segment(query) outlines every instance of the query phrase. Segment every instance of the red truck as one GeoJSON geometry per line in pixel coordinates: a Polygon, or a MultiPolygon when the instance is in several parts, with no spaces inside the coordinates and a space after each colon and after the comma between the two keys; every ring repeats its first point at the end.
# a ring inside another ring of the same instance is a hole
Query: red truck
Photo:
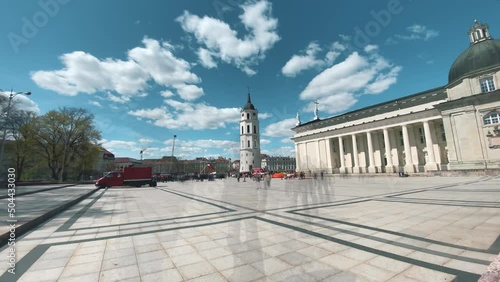
{"type": "Polygon", "coordinates": [[[156,177],[153,176],[151,167],[126,167],[121,171],[113,171],[109,172],[104,176],[98,179],[95,184],[98,187],[103,188],[115,186],[131,186],[140,187],[147,184],[151,187],[157,187],[157,182],[156,177]]]}

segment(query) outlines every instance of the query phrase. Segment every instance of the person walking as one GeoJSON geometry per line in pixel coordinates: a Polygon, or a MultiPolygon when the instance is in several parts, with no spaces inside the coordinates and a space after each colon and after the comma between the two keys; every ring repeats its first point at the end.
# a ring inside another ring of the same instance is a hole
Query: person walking
{"type": "Polygon", "coordinates": [[[255,176],[255,180],[257,183],[257,189],[261,189],[261,183],[260,185],[262,175],[260,175],[256,174],[255,176]]]}
{"type": "Polygon", "coordinates": [[[264,180],[264,185],[265,189],[271,188],[270,187],[271,179],[271,175],[267,173],[266,174],[264,180]]]}

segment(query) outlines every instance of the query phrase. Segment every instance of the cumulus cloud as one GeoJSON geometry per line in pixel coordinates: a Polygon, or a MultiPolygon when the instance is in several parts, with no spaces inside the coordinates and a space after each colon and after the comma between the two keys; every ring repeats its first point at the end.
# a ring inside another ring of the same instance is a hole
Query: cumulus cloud
{"type": "MultiPolygon", "coordinates": [[[[145,37],[142,42],[144,46],[136,47],[128,51],[126,60],[110,58],[100,59],[90,54],[80,51],[63,54],[60,59],[65,68],[51,71],[36,71],[31,74],[32,80],[40,87],[51,90],[64,95],[74,96],[80,93],[92,94],[101,91],[113,91],[126,97],[145,95],[144,91],[150,80],[162,86],[176,90],[181,98],[187,100],[193,100],[203,95],[203,90],[194,84],[200,83],[201,79],[195,74],[190,71],[191,65],[186,61],[173,55],[175,48],[167,42],[161,42],[145,37]]],[[[120,103],[118,97],[108,93],[108,99],[115,102],[120,103]]]]}
{"type": "Polygon", "coordinates": [[[289,77],[294,77],[301,72],[310,69],[323,67],[331,65],[337,58],[346,47],[338,42],[334,42],[330,47],[324,58],[318,58],[318,53],[322,52],[322,49],[317,42],[311,42],[306,49],[301,52],[304,54],[298,55],[293,55],[289,61],[282,67],[282,74],[289,77]]]}
{"type": "Polygon", "coordinates": [[[283,66],[282,70],[282,74],[286,76],[293,77],[302,71],[305,70],[321,66],[324,64],[324,61],[316,58],[317,53],[321,51],[321,49],[317,43],[311,42],[308,46],[306,50],[304,51],[305,55],[293,55],[291,59],[283,66]]]}
{"type": "Polygon", "coordinates": [[[230,27],[227,23],[215,18],[207,17],[209,16],[200,17],[189,12],[185,11],[177,20],[180,24],[183,30],[193,35],[201,46],[198,50],[199,61],[204,67],[213,68],[217,66],[216,59],[234,65],[249,75],[257,73],[253,68],[261,60],[265,57],[265,52],[272,48],[280,38],[277,32],[277,28],[278,20],[272,17],[271,13],[272,7],[271,3],[267,1],[259,1],[257,2],[250,2],[241,6],[243,13],[239,17],[247,33],[241,38],[238,37],[238,32],[230,27]]]}
{"type": "Polygon", "coordinates": [[[299,95],[300,99],[309,102],[303,110],[308,111],[312,111],[314,107],[313,101],[317,100],[319,103],[318,110],[324,112],[331,114],[343,111],[354,105],[357,101],[360,94],[378,94],[388,89],[392,84],[396,83],[398,74],[401,70],[401,66],[395,66],[378,54],[378,47],[374,45],[369,45],[365,47],[366,55],[361,54],[354,52],[341,62],[334,65],[324,70],[311,80],[304,90],[299,95]]]}
{"type": "MultiPolygon", "coordinates": [[[[12,107],[21,110],[33,112],[39,115],[40,111],[38,104],[37,104],[27,96],[26,96],[22,94],[18,94],[13,98],[12,103],[12,107]]],[[[0,95],[5,97],[7,102],[7,99],[8,101],[10,95],[10,91],[3,91],[5,92],[0,91],[0,95]]],[[[6,106],[5,104],[5,108],[1,110],[2,115],[5,113],[7,104],[6,106]]]]}
{"type": "Polygon", "coordinates": [[[296,122],[296,118],[291,118],[267,125],[264,130],[263,135],[273,137],[290,137],[294,135],[294,132],[290,129],[294,127],[295,127],[296,122]]]}
{"type": "Polygon", "coordinates": [[[192,129],[197,130],[210,129],[225,128],[227,123],[237,123],[239,120],[240,112],[240,108],[219,108],[203,103],[199,103],[183,102],[170,99],[165,101],[167,106],[145,109],[134,110],[127,113],[140,119],[148,119],[151,124],[158,126],[173,129],[192,129]]]}

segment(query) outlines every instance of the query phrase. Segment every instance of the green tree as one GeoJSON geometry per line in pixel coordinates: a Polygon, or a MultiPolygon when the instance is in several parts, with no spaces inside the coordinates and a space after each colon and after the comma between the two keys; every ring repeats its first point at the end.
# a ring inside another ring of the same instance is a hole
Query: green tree
{"type": "Polygon", "coordinates": [[[55,180],[63,180],[67,174],[65,170],[75,170],[77,166],[82,164],[83,160],[87,156],[91,157],[95,151],[101,136],[100,132],[94,127],[93,122],[94,116],[85,109],[81,108],[71,108],[65,107],[58,110],[53,110],[42,116],[32,119],[30,123],[23,128],[29,139],[33,141],[35,149],[46,163],[51,173],[51,177],[55,180]]]}
{"type": "Polygon", "coordinates": [[[34,141],[28,137],[22,129],[24,126],[28,124],[36,117],[35,113],[27,111],[15,111],[10,114],[9,119],[6,125],[9,136],[9,143],[5,150],[6,158],[11,167],[13,166],[16,170],[16,179],[21,180],[26,167],[32,166],[35,160],[34,141]]]}

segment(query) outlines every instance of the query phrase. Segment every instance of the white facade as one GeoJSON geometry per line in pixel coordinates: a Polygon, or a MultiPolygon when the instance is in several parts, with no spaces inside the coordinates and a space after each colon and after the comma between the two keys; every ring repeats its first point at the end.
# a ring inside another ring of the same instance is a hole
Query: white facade
{"type": "Polygon", "coordinates": [[[322,120],[315,120],[301,124],[293,129],[296,133],[293,138],[296,149],[297,171],[310,172],[322,171],[326,173],[385,173],[404,172],[408,173],[449,170],[479,170],[495,168],[500,170],[500,90],[496,90],[500,84],[500,41],[490,39],[487,25],[475,22],[470,30],[471,46],[458,57],[450,70],[449,83],[444,86],[322,120]]]}
{"type": "Polygon", "coordinates": [[[260,168],[261,164],[260,147],[260,132],[258,116],[258,112],[251,102],[250,94],[248,94],[248,99],[247,103],[241,111],[240,122],[240,172],[252,172],[252,168],[260,168]]]}

